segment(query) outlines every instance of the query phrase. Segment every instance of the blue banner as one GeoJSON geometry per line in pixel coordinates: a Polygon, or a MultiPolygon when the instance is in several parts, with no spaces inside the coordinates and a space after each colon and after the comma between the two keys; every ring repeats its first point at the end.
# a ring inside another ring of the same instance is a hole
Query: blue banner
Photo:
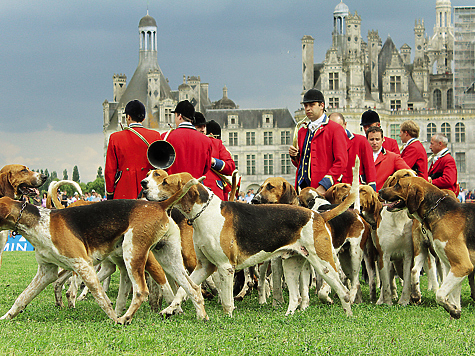
{"type": "Polygon", "coordinates": [[[23,236],[19,235],[12,235],[10,231],[8,233],[8,239],[6,244],[4,248],[4,251],[34,251],[34,247],[30,244],[30,242],[26,240],[23,236]]]}

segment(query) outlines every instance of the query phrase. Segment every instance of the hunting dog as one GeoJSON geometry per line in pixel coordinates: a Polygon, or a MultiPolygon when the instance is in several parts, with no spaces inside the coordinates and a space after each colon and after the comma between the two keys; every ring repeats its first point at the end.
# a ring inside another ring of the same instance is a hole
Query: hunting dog
{"type": "Polygon", "coordinates": [[[436,294],[437,303],[443,307],[453,318],[458,319],[461,315],[460,292],[463,279],[473,271],[473,264],[475,260],[475,204],[463,204],[454,199],[447,193],[421,178],[416,177],[412,178],[400,178],[395,185],[380,190],[380,197],[391,203],[388,207],[388,211],[393,212],[406,211],[420,222],[424,231],[426,231],[441,262],[448,272],[436,294]]]}
{"type": "MultiPolygon", "coordinates": [[[[270,177],[265,180],[256,193],[251,202],[253,204],[281,204],[298,205],[298,199],[297,194],[293,186],[283,178],[279,177],[270,177]]],[[[258,299],[260,304],[265,304],[267,295],[266,284],[266,277],[269,264],[271,265],[272,277],[272,284],[273,306],[277,307],[284,302],[282,291],[283,263],[281,255],[270,260],[264,261],[259,268],[258,293],[258,299]]],[[[301,259],[303,275],[301,274],[300,293],[301,297],[300,308],[304,309],[309,306],[308,285],[303,280],[307,281],[310,277],[309,273],[305,274],[305,272],[310,272],[308,264],[304,265],[305,259],[300,256],[286,256],[289,258],[295,258],[294,262],[301,259]]],[[[292,261],[286,263],[288,264],[292,262],[292,261]]]]}
{"type": "MultiPolygon", "coordinates": [[[[351,193],[344,203],[332,210],[319,214],[305,208],[289,205],[258,205],[229,202],[223,202],[201,184],[193,186],[176,205],[194,227],[193,239],[198,263],[190,278],[198,285],[216,270],[221,278],[219,290],[224,312],[231,317],[234,306],[232,291],[234,272],[256,264],[272,257],[286,253],[302,255],[306,258],[338,294],[343,308],[348,316],[352,314],[348,290],[342,283],[337,272],[331,244],[331,236],[326,226],[326,222],[345,211],[355,200],[358,190],[358,163],[354,175],[354,185],[351,193]]],[[[194,178],[188,173],[181,173],[168,176],[159,183],[150,175],[142,181],[145,196],[148,200],[161,201],[166,200],[182,190],[183,186],[194,178]]],[[[286,314],[292,314],[298,306],[298,275],[286,269],[284,274],[289,287],[289,306],[286,314]]],[[[173,303],[160,313],[167,315],[173,314],[186,295],[181,287],[177,292],[173,303]]]]}
{"type": "MultiPolygon", "coordinates": [[[[350,283],[350,299],[352,303],[357,302],[361,302],[361,292],[359,280],[359,274],[364,254],[364,249],[368,239],[371,235],[371,230],[370,226],[359,214],[356,210],[350,209],[328,222],[332,237],[332,243],[339,260],[342,270],[347,277],[350,283]]],[[[298,196],[301,206],[307,207],[317,212],[321,212],[332,207],[327,200],[319,198],[316,189],[308,187],[303,189],[298,196]]],[[[321,300],[330,300],[328,295],[330,291],[327,285],[323,285],[318,294],[321,300]]]]}
{"type": "Polygon", "coordinates": [[[58,278],[58,267],[75,271],[83,280],[104,312],[113,320],[120,324],[128,324],[136,311],[147,297],[149,292],[146,285],[144,271],[147,264],[151,264],[150,271],[157,264],[154,254],[192,298],[199,319],[207,319],[203,299],[198,287],[191,282],[184,269],[181,257],[179,242],[179,230],[165,211],[192,186],[198,182],[193,179],[168,200],[161,202],[151,202],[140,200],[115,200],[58,210],[51,210],[16,201],[5,197],[0,199],[0,229],[8,229],[20,232],[35,248],[38,271],[32,282],[17,299],[12,307],[1,319],[11,319],[17,315],[48,285],[58,278]],[[111,306],[110,300],[103,291],[93,267],[118,249],[122,249],[122,255],[133,289],[132,301],[126,313],[119,318],[111,306]],[[160,251],[153,254],[148,253],[153,246],[160,251]]]}
{"type": "MultiPolygon", "coordinates": [[[[3,167],[0,171],[0,197],[9,197],[13,199],[20,200],[23,195],[32,195],[37,194],[37,188],[41,187],[47,179],[46,175],[31,171],[29,168],[23,165],[15,164],[11,164],[3,167]]],[[[0,267],[2,262],[2,254],[8,239],[8,231],[0,231],[0,267]]]]}
{"type": "MultiPolygon", "coordinates": [[[[359,187],[360,195],[360,201],[363,218],[372,226],[372,241],[377,252],[377,263],[379,270],[381,282],[381,292],[377,304],[385,304],[392,305],[392,297],[397,298],[396,290],[391,277],[392,261],[402,261],[402,270],[399,270],[401,276],[405,282],[403,288],[401,296],[398,303],[402,305],[407,305],[410,301],[411,271],[413,260],[412,221],[405,212],[400,212],[396,214],[388,212],[379,200],[378,195],[370,186],[364,185],[359,187]]],[[[336,204],[348,191],[348,186],[341,184],[335,188],[338,192],[333,192],[336,204]]],[[[370,278],[370,286],[375,283],[374,278],[370,278]]],[[[369,276],[373,274],[368,271],[369,276]]]]}

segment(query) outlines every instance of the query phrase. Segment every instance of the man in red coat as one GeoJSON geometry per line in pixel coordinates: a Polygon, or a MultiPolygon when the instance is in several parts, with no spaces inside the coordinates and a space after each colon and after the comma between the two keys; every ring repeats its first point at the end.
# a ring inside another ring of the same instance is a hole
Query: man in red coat
{"type": "Polygon", "coordinates": [[[199,112],[195,112],[195,116],[194,125],[198,131],[206,135],[207,133],[212,143],[212,160],[211,169],[206,173],[206,177],[202,184],[209,188],[222,200],[227,201],[229,192],[231,187],[222,176],[231,176],[235,168],[235,163],[230,153],[223,144],[220,138],[221,136],[221,129],[219,124],[213,120],[207,122],[203,114],[199,112]]]}
{"type": "Polygon", "coordinates": [[[373,156],[376,169],[376,188],[378,192],[382,187],[387,178],[399,169],[411,169],[409,167],[399,154],[384,149],[383,144],[383,131],[379,126],[375,126],[368,128],[366,134],[373,151],[373,156]]]}
{"type": "Polygon", "coordinates": [[[401,156],[410,167],[416,172],[418,176],[428,180],[428,173],[427,154],[422,144],[418,139],[419,135],[419,126],[413,120],[409,120],[402,123],[400,127],[400,135],[401,141],[404,145],[401,151],[401,156]]]}
{"type": "Polygon", "coordinates": [[[104,172],[106,188],[107,199],[136,199],[141,189],[140,183],[146,176],[149,170],[153,168],[148,161],[147,156],[148,145],[157,140],[160,140],[160,133],[156,131],[147,129],[143,127],[142,123],[145,118],[145,107],[139,100],[133,100],[128,103],[125,108],[125,113],[128,126],[121,131],[111,134],[108,145],[106,157],[106,163],[104,172]]]}
{"type": "Polygon", "coordinates": [[[211,167],[212,162],[212,146],[211,139],[197,131],[193,124],[195,110],[193,106],[187,99],[178,103],[173,113],[175,113],[175,119],[176,129],[170,131],[163,135],[163,139],[167,141],[174,147],[176,156],[174,162],[167,170],[168,174],[187,172],[197,179],[206,174],[211,167]]]}
{"type": "Polygon", "coordinates": [[[457,196],[459,192],[459,187],[457,183],[457,170],[455,161],[447,147],[448,141],[447,137],[444,134],[438,133],[431,137],[430,148],[433,153],[429,161],[430,162],[430,166],[428,174],[429,176],[429,182],[441,189],[448,189],[454,191],[457,196]]]}
{"type": "Polygon", "coordinates": [[[297,167],[296,182],[296,189],[302,189],[310,186],[316,188],[318,194],[324,196],[326,190],[340,180],[347,166],[348,158],[346,143],[347,138],[345,132],[342,127],[334,122],[329,120],[325,113],[325,105],[323,93],[316,89],[310,89],[304,95],[302,103],[304,106],[306,115],[310,122],[305,126],[299,129],[297,138],[298,148],[290,145],[289,152],[293,165],[297,167]]]}
{"type": "MultiPolygon", "coordinates": [[[[361,120],[361,125],[366,133],[369,127],[375,126],[379,127],[381,126],[380,121],[379,115],[374,111],[370,109],[363,113],[361,120]]],[[[397,140],[389,137],[384,137],[383,146],[382,146],[385,150],[393,152],[397,154],[400,154],[399,146],[398,145],[397,140]]]]}
{"type": "Polygon", "coordinates": [[[347,137],[348,159],[347,168],[343,174],[342,183],[352,183],[352,168],[354,167],[356,156],[360,157],[360,183],[369,185],[376,191],[376,171],[371,146],[365,136],[352,133],[346,128],[347,124],[342,114],[337,112],[330,114],[329,119],[341,125],[345,130],[347,137]]]}

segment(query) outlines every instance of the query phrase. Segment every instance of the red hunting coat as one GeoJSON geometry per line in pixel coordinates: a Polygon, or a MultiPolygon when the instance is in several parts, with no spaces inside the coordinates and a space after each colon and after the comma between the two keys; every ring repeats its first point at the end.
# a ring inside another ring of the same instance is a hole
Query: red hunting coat
{"type": "Polygon", "coordinates": [[[419,140],[415,139],[415,140],[410,141],[408,145],[401,151],[401,156],[410,167],[416,172],[417,172],[417,176],[424,178],[426,180],[428,180],[428,173],[427,154],[422,144],[419,140]]]}
{"type": "Polygon", "coordinates": [[[230,176],[235,169],[235,163],[230,153],[223,144],[221,140],[216,138],[210,138],[212,145],[212,156],[218,162],[206,173],[206,177],[202,184],[209,188],[222,200],[228,201],[228,194],[231,187],[227,186],[225,187],[221,178],[215,171],[216,171],[223,175],[230,176]]]}
{"type": "Polygon", "coordinates": [[[441,189],[448,189],[454,191],[457,196],[459,192],[457,181],[457,172],[456,163],[454,159],[448,150],[436,161],[436,162],[432,164],[429,170],[428,174],[431,178],[434,185],[441,189]]]}
{"type": "MultiPolygon", "coordinates": [[[[107,194],[113,194],[114,199],[136,199],[141,189],[140,183],[146,176],[149,170],[154,169],[149,163],[146,155],[148,147],[137,135],[129,130],[124,130],[111,134],[109,141],[106,157],[106,162],[104,174],[107,194]]],[[[160,139],[160,133],[156,131],[147,129],[140,126],[132,127],[139,133],[150,143],[160,139]]]]}
{"type": "Polygon", "coordinates": [[[376,172],[376,187],[377,191],[379,191],[388,177],[398,170],[403,169],[411,169],[402,158],[399,154],[385,150],[383,146],[382,152],[378,156],[375,162],[376,172]]]}
{"type": "MultiPolygon", "coordinates": [[[[184,172],[188,172],[195,178],[199,178],[207,173],[211,167],[212,147],[211,139],[205,135],[197,131],[192,124],[183,123],[176,129],[171,131],[165,139],[174,147],[176,155],[175,161],[167,170],[168,174],[172,174],[184,172]]],[[[166,133],[161,136],[164,137],[168,134],[166,133]]]]}
{"type": "MultiPolygon", "coordinates": [[[[327,189],[341,179],[341,177],[346,169],[348,160],[347,146],[346,145],[347,137],[343,128],[338,124],[325,117],[325,119],[321,126],[317,129],[311,141],[310,164],[310,173],[311,187],[317,188],[320,185],[327,189]],[[326,181],[322,180],[326,177],[326,181]]],[[[298,145],[300,152],[296,159],[292,159],[293,165],[297,167],[297,175],[299,166],[302,164],[303,148],[308,128],[303,126],[298,132],[298,145]]],[[[296,189],[298,185],[296,175],[296,189]]]]}
{"type": "Polygon", "coordinates": [[[343,174],[342,183],[352,183],[352,169],[355,163],[356,155],[358,155],[360,159],[360,175],[362,179],[359,183],[371,185],[376,190],[376,171],[373,156],[373,152],[370,144],[365,136],[351,133],[350,131],[346,130],[347,136],[348,158],[347,168],[343,174]]]}
{"type": "Polygon", "coordinates": [[[389,137],[384,137],[383,145],[382,146],[385,150],[393,152],[397,154],[400,154],[399,146],[398,145],[397,140],[389,137]]]}

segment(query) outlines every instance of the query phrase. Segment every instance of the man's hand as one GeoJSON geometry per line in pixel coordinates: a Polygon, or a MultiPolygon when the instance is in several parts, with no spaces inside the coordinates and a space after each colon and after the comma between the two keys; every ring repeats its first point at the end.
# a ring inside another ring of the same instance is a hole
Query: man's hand
{"type": "Polygon", "coordinates": [[[323,198],[324,198],[326,190],[325,189],[323,186],[319,185],[316,189],[317,194],[318,194],[323,198]]]}
{"type": "Polygon", "coordinates": [[[289,155],[292,157],[297,157],[299,153],[298,149],[293,146],[289,146],[289,155]]]}

